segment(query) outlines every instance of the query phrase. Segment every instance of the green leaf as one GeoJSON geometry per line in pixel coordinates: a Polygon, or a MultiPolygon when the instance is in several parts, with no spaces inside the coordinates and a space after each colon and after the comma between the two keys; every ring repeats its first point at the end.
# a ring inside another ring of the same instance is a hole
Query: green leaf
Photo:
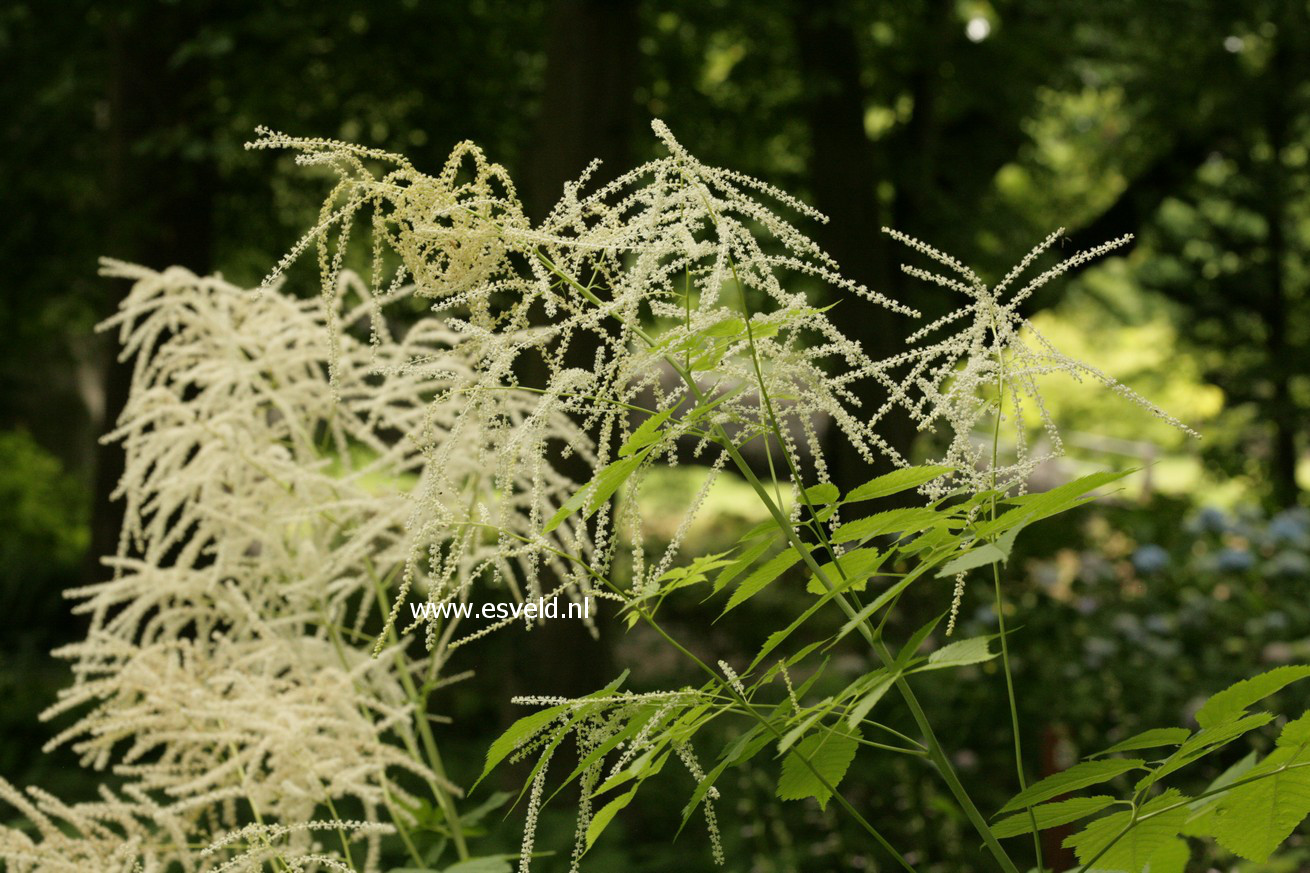
{"type": "Polygon", "coordinates": [[[674,409],[670,408],[649,416],[632,433],[619,450],[618,454],[619,458],[627,458],[635,452],[657,442],[660,437],[660,429],[672,414],[674,409]]]}
{"type": "Polygon", "coordinates": [[[639,785],[610,801],[593,815],[586,832],[586,846],[585,850],[589,850],[617,813],[627,806],[636,795],[639,785]]]}
{"type": "Polygon", "coordinates": [[[548,533],[555,529],[570,516],[584,507],[586,516],[593,514],[608,501],[628,477],[638,468],[649,452],[649,447],[634,455],[611,462],[594,476],[592,480],[582,487],[566,501],[545,525],[543,532],[548,533]]]}
{"type": "Polygon", "coordinates": [[[678,832],[686,825],[695,811],[700,805],[704,798],[724,771],[731,763],[727,760],[723,760],[717,765],[702,779],[698,782],[689,801],[682,810],[682,818],[678,832]]]}
{"type": "Polygon", "coordinates": [[[1090,492],[1120,479],[1134,471],[1127,470],[1118,472],[1102,472],[1083,477],[1045,492],[1010,498],[1007,502],[1015,506],[993,520],[984,522],[975,527],[975,532],[979,539],[992,539],[1004,531],[1061,513],[1091,500],[1090,492]]]}
{"type": "Polygon", "coordinates": [[[1258,863],[1264,862],[1310,813],[1310,767],[1283,770],[1292,765],[1310,763],[1310,745],[1278,747],[1245,775],[1244,780],[1263,777],[1228,790],[1217,806],[1213,826],[1213,833],[1218,842],[1231,852],[1258,863]]]}
{"type": "MultiPolygon", "coordinates": [[[[835,584],[839,583],[844,575],[847,584],[839,590],[846,591],[860,591],[865,590],[869,578],[877,573],[886,558],[886,554],[874,548],[858,548],[841,555],[837,562],[826,562],[818,566],[827,579],[835,584]]],[[[806,587],[807,592],[822,596],[827,590],[817,576],[810,577],[806,587]]]]}
{"type": "Polygon", "coordinates": [[[1000,534],[992,543],[1004,556],[1003,560],[1008,562],[1013,546],[1018,535],[1027,525],[1021,524],[1013,527],[1000,534]]]}
{"type": "Polygon", "coordinates": [[[1158,728],[1145,731],[1114,745],[1089,757],[1102,757],[1118,753],[1143,749],[1178,746],[1187,740],[1192,733],[1184,728],[1158,728]]]}
{"type": "Polygon", "coordinates": [[[1276,741],[1277,746],[1301,746],[1310,743],[1310,710],[1299,717],[1285,724],[1276,741]]]}
{"type": "Polygon", "coordinates": [[[1144,873],[1155,855],[1176,838],[1188,814],[1186,804],[1165,812],[1168,807],[1187,799],[1172,788],[1146,803],[1138,811],[1139,819],[1135,823],[1131,811],[1114,813],[1091,822],[1084,830],[1066,839],[1063,846],[1074,849],[1080,862],[1090,866],[1094,860],[1096,870],[1144,873]]]}
{"type": "MultiPolygon", "coordinates": [[[[1037,830],[1044,830],[1073,822],[1105,809],[1114,803],[1113,797],[1099,795],[1077,798],[1035,806],[1031,811],[1037,822],[1037,830]]],[[[999,838],[1012,837],[1032,832],[1032,818],[1027,811],[1022,811],[1000,821],[992,827],[993,834],[999,838]]]]}
{"type": "Polygon", "coordinates": [[[585,511],[588,516],[594,513],[613,496],[613,495],[641,464],[649,453],[649,449],[643,449],[638,453],[610,463],[594,478],[594,488],[590,493],[585,511]]]}
{"type": "Polygon", "coordinates": [[[1249,679],[1243,680],[1212,696],[1196,713],[1196,721],[1203,727],[1211,727],[1241,715],[1251,705],[1275,693],[1290,684],[1310,676],[1310,665],[1296,665],[1279,667],[1249,679]]]}
{"type": "Polygon", "coordinates": [[[719,573],[714,582],[712,590],[716,593],[720,591],[758,560],[772,545],[772,538],[767,538],[750,547],[719,573]]]}
{"type": "Polygon", "coordinates": [[[581,509],[585,505],[587,498],[587,486],[584,485],[564,502],[557,511],[547,522],[543,530],[544,534],[554,530],[569,517],[581,509]]]}
{"type": "Polygon", "coordinates": [[[922,466],[897,470],[877,477],[849,492],[844,499],[844,503],[858,502],[887,496],[918,487],[953,471],[954,467],[940,466],[922,466]]]}
{"type": "Polygon", "coordinates": [[[472,858],[455,864],[445,869],[442,873],[511,873],[512,866],[508,858],[501,856],[494,857],[472,858]]]}
{"type": "Polygon", "coordinates": [[[1006,560],[1007,554],[991,543],[985,543],[976,546],[961,554],[944,565],[936,574],[936,578],[950,577],[983,566],[1006,560]]]}
{"type": "Polygon", "coordinates": [[[748,671],[753,669],[757,666],[784,641],[793,633],[807,622],[811,616],[827,603],[830,598],[826,596],[812,603],[804,612],[799,615],[785,628],[771,633],[748,667],[748,671]]]}
{"type": "Polygon", "coordinates": [[[668,748],[657,747],[649,749],[636,758],[630,766],[610,777],[593,792],[592,797],[599,796],[632,779],[640,777],[642,781],[658,774],[662,769],[670,755],[668,748]]]}
{"type": "Polygon", "coordinates": [[[917,507],[888,510],[849,522],[840,526],[833,532],[832,542],[838,544],[858,540],[864,541],[879,535],[895,532],[920,532],[942,520],[944,515],[933,508],[917,507]]]}
{"type": "Polygon", "coordinates": [[[895,683],[899,673],[883,671],[877,671],[880,673],[863,696],[847,713],[846,720],[847,726],[855,730],[860,723],[895,683]]]}
{"type": "Polygon", "coordinates": [[[824,809],[832,794],[819,780],[818,775],[834,788],[838,787],[854,758],[859,745],[856,737],[833,732],[822,731],[805,737],[789,752],[784,760],[777,788],[777,798],[784,800],[798,800],[810,797],[815,798],[824,809]],[[809,759],[810,767],[804,762],[809,759]]]}
{"type": "Polygon", "coordinates": [[[726,559],[727,552],[698,556],[688,565],[670,569],[658,579],[662,591],[670,591],[693,585],[705,581],[711,571],[720,569],[733,563],[732,559],[726,559]]]}
{"type": "Polygon", "coordinates": [[[1151,857],[1143,873],[1185,873],[1191,858],[1191,851],[1186,840],[1176,837],[1165,842],[1151,857]]]}
{"type": "Polygon", "coordinates": [[[1263,726],[1273,720],[1273,714],[1266,712],[1258,712],[1233,721],[1225,722],[1198,731],[1185,742],[1155,770],[1140,780],[1136,788],[1143,790],[1168,775],[1186,766],[1235,740],[1250,731],[1263,726]]]}
{"type": "Polygon", "coordinates": [[[801,554],[793,547],[789,547],[770,559],[750,573],[738,586],[730,598],[721,615],[726,613],[757,594],[774,581],[784,572],[801,560],[801,554]]]}
{"type": "Polygon", "coordinates": [[[992,636],[986,636],[960,640],[947,645],[931,653],[926,664],[918,668],[920,671],[952,668],[985,662],[995,658],[997,654],[990,651],[989,646],[992,636]]]}
{"type": "Polygon", "coordinates": [[[824,505],[833,503],[838,500],[840,493],[836,486],[831,483],[821,483],[805,489],[804,494],[805,503],[816,505],[824,505]]]}
{"type": "Polygon", "coordinates": [[[740,335],[745,331],[746,325],[743,319],[733,316],[717,322],[699,332],[700,336],[718,339],[732,338],[740,335]]]}
{"type": "Polygon", "coordinates": [[[1257,764],[1257,753],[1252,751],[1228,768],[1209,784],[1203,794],[1210,795],[1191,804],[1189,817],[1182,832],[1186,835],[1200,837],[1214,837],[1213,829],[1218,805],[1226,793],[1214,793],[1243,778],[1257,764]]]}
{"type": "Polygon", "coordinates": [[[1046,801],[1068,792],[1108,781],[1124,773],[1145,768],[1145,761],[1137,759],[1112,759],[1083,762],[1039,781],[1015,796],[999,810],[997,814],[1009,812],[1046,801]]]}
{"type": "Polygon", "coordinates": [[[903,667],[909,664],[918,650],[940,622],[944,615],[938,615],[921,626],[906,642],[896,656],[896,662],[899,667],[903,667]]]}
{"type": "Polygon", "coordinates": [[[726,747],[721,754],[721,759],[730,766],[739,766],[746,763],[770,743],[772,736],[762,724],[756,724],[750,729],[736,738],[733,742],[726,747]]]}
{"type": "Polygon", "coordinates": [[[491,744],[487,752],[483,771],[478,779],[479,783],[496,766],[520,745],[528,740],[552,723],[561,712],[567,708],[564,704],[530,714],[517,720],[491,744]]]}

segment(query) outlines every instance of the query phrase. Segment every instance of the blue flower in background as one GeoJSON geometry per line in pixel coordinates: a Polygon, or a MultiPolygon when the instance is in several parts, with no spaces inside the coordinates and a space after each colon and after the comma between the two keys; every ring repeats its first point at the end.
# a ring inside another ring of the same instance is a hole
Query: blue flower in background
{"type": "Polygon", "coordinates": [[[1198,534],[1207,532],[1220,533],[1228,529],[1229,523],[1223,511],[1215,507],[1204,507],[1186,523],[1189,532],[1198,534]]]}
{"type": "Polygon", "coordinates": [[[1279,513],[1270,522],[1267,529],[1268,538],[1276,543],[1301,546],[1310,546],[1310,514],[1302,509],[1290,509],[1279,513]]]}
{"type": "Polygon", "coordinates": [[[1136,549],[1131,558],[1132,563],[1137,571],[1142,574],[1152,574],[1160,572],[1168,567],[1170,563],[1170,554],[1162,547],[1155,544],[1144,544],[1136,549]]]}
{"type": "Polygon", "coordinates": [[[1217,552],[1214,558],[1214,568],[1220,572],[1233,573],[1243,572],[1252,568],[1255,563],[1255,558],[1251,553],[1243,549],[1227,547],[1217,552]]]}

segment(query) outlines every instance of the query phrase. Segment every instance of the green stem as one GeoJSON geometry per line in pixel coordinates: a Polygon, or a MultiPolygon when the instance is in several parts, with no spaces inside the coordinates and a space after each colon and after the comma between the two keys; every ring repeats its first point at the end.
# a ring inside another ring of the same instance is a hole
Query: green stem
{"type": "MultiPolygon", "coordinates": [[[[403,688],[415,709],[415,719],[426,757],[427,765],[437,777],[436,781],[429,782],[429,787],[449,824],[459,861],[467,860],[469,855],[458,812],[450,795],[441,785],[441,781],[448,781],[439,751],[427,717],[427,694],[419,692],[406,665],[402,664],[397,673],[403,688]]],[[[373,582],[379,608],[385,616],[388,612],[387,601],[383,585],[369,561],[367,567],[370,578],[373,582]]],[[[387,629],[388,639],[394,645],[400,645],[394,626],[387,629]]],[[[429,657],[434,664],[437,658],[434,652],[429,657]]]]}
{"type": "MultiPolygon", "coordinates": [[[[1012,731],[1016,774],[1021,792],[1027,790],[1027,781],[1024,769],[1019,715],[1009,652],[1005,620],[1005,609],[998,563],[992,563],[995,594],[995,608],[1001,645],[1002,665],[1005,678],[1012,731]]],[[[993,335],[998,357],[997,390],[998,394],[992,446],[990,515],[993,523],[997,515],[997,501],[996,497],[1000,434],[1003,411],[1005,376],[1004,350],[1001,346],[999,335],[993,322],[993,335]]],[[[1027,810],[1032,828],[1034,851],[1038,871],[1044,870],[1044,864],[1041,840],[1033,807],[1029,805],[1027,810]]]]}

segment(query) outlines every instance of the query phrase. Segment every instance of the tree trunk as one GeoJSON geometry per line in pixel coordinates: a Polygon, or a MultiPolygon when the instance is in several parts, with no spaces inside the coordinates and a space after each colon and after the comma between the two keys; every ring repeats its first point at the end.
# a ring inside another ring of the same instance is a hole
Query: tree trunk
{"type": "MultiPolygon", "coordinates": [[[[109,114],[105,254],[159,268],[180,264],[200,274],[210,271],[215,170],[204,125],[209,70],[200,56],[179,60],[178,50],[199,31],[204,13],[198,5],[139,4],[137,8],[109,16],[108,40],[110,69],[108,96],[109,114]]],[[[123,454],[120,445],[100,446],[96,453],[88,576],[101,579],[106,573],[99,560],[116,552],[122,517],[122,504],[108,499],[123,471],[123,454]]],[[[117,361],[118,347],[110,336],[100,352],[103,411],[100,431],[112,428],[127,398],[131,368],[117,361]]],[[[100,315],[110,316],[125,290],[121,279],[104,283],[100,315]]]]}
{"type": "MultiPolygon", "coordinates": [[[[638,24],[636,0],[556,0],[549,15],[545,80],[534,148],[526,164],[525,206],[533,220],[542,220],[559,197],[566,182],[576,178],[594,157],[605,161],[595,180],[609,180],[626,170],[634,115],[638,24]]],[[[612,679],[613,656],[607,639],[593,640],[579,621],[547,620],[515,647],[516,679],[530,693],[578,696],[594,690],[612,679]]],[[[597,346],[575,336],[566,359],[566,366],[592,369],[597,346]]],[[[553,462],[580,484],[590,479],[592,470],[576,456],[553,462]]],[[[544,381],[544,373],[522,374],[529,384],[544,381]]]]}
{"type": "MultiPolygon", "coordinates": [[[[879,230],[885,222],[879,205],[873,147],[864,129],[865,98],[859,52],[845,4],[810,5],[798,2],[791,17],[802,71],[809,97],[805,110],[811,137],[809,177],[815,205],[831,219],[816,235],[851,279],[895,297],[895,281],[887,239],[879,230]]],[[[876,360],[900,351],[904,337],[913,330],[905,318],[865,302],[852,299],[842,301],[838,316],[849,336],[859,341],[867,354],[876,360]]],[[[861,483],[876,472],[833,427],[827,434],[824,448],[835,483],[844,490],[861,483]]],[[[896,450],[908,453],[916,431],[907,416],[894,413],[886,419],[881,433],[896,450]]],[[[882,400],[880,396],[864,397],[865,406],[875,410],[882,400]]]]}
{"type": "Polygon", "coordinates": [[[1289,182],[1283,162],[1283,153],[1288,140],[1287,121],[1291,113],[1285,96],[1289,93],[1289,46],[1283,45],[1275,51],[1265,92],[1265,130],[1271,154],[1264,174],[1263,207],[1268,236],[1268,295],[1264,314],[1269,377],[1272,387],[1269,409],[1272,428],[1272,448],[1270,462],[1270,495],[1277,509],[1295,506],[1300,492],[1296,481],[1298,414],[1291,392],[1295,355],[1289,347],[1287,336],[1289,309],[1286,268],[1287,244],[1285,229],[1286,215],[1285,193],[1289,182]]]}

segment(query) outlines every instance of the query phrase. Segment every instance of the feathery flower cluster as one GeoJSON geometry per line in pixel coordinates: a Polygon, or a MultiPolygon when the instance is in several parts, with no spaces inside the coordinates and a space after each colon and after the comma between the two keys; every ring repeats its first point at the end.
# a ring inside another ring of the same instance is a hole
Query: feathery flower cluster
{"type": "MultiPolygon", "coordinates": [[[[415,801],[408,786],[460,793],[416,753],[414,705],[401,676],[417,669],[438,676],[458,624],[449,621],[418,656],[385,625],[386,608],[414,587],[430,599],[468,599],[473,582],[497,579],[521,590],[536,585],[543,545],[586,551],[585,535],[567,526],[548,539],[535,532],[573,488],[543,459],[539,443],[557,435],[584,453],[588,444],[563,416],[542,415],[532,394],[487,390],[472,404],[466,396],[478,346],[434,317],[423,318],[397,338],[386,327],[361,340],[372,308],[359,278],[341,271],[331,295],[304,301],[272,289],[249,291],[174,267],[162,273],[106,260],[105,274],[135,280],[119,314],[104,326],[120,328],[125,357],[135,358],[132,390],[118,428],[105,439],[123,443],[128,458],[117,495],[128,505],[112,579],[68,592],[91,623],[86,639],[57,652],[72,662],[75,681],[45,715],[80,714],[47,748],[70,743],[90,768],[113,767],[129,797],[108,808],[119,821],[151,823],[173,848],[159,857],[198,870],[259,869],[217,853],[193,859],[184,846],[216,840],[253,812],[271,825],[294,828],[337,803],[375,822],[382,813],[404,819],[415,801]]],[[[306,843],[292,846],[304,863],[279,856],[292,869],[349,869],[306,843]]],[[[0,857],[18,865],[33,856],[17,832],[0,832],[0,857]]],[[[379,866],[378,827],[368,827],[364,871],[379,866]]],[[[100,852],[101,829],[78,827],[91,853],[100,852]]],[[[122,829],[105,844],[132,838],[148,849],[148,833],[122,829]]],[[[382,303],[413,292],[402,285],[382,303]]]]}
{"type": "MultiPolygon", "coordinates": [[[[871,461],[880,455],[905,463],[877,432],[886,408],[865,415],[856,385],[878,373],[877,364],[802,292],[785,287],[787,276],[826,286],[907,315],[915,312],[843,277],[831,256],[767,204],[769,200],[812,220],[825,218],[784,192],[742,174],[702,164],[681,145],[662,122],[652,126],[669,153],[587,193],[584,189],[596,165],[564,188],[563,196],[538,227],[528,224],[506,173],[469,143],[458,145],[439,176],[423,176],[401,157],[329,140],[300,139],[264,131],[251,147],[296,149],[300,162],[332,165],[341,178],[324,205],[321,219],[277,269],[317,243],[325,290],[335,281],[356,212],[373,209],[374,297],[385,298],[384,250],[400,255],[392,284],[414,276],[418,294],[464,313],[448,323],[478,343],[483,354],[478,363],[482,389],[500,388],[513,376],[535,371],[541,411],[571,413],[596,440],[595,469],[614,461],[613,447],[631,436],[629,410],[640,409],[668,420],[641,453],[625,492],[635,497],[648,467],[662,460],[676,464],[679,441],[703,453],[716,427],[743,443],[759,436],[770,452],[783,453],[798,477],[806,473],[827,481],[819,429],[830,421],[871,461]]],[[[725,459],[715,454],[706,484],[663,557],[650,566],[640,547],[643,523],[632,499],[614,519],[608,505],[598,509],[593,529],[596,573],[605,574],[621,533],[633,544],[638,587],[652,583],[673,561],[687,528],[725,459]]]]}
{"type": "MultiPolygon", "coordinates": [[[[823,216],[785,193],[741,174],[701,163],[657,120],[652,127],[668,153],[588,192],[591,165],[537,227],[527,221],[504,171],[463,143],[437,177],[419,174],[402,158],[327,140],[302,140],[265,132],[254,146],[295,148],[303,162],[331,164],[341,176],[317,224],[278,269],[316,241],[326,294],[337,278],[356,211],[373,209],[373,299],[388,297],[384,251],[399,256],[391,286],[413,275],[420,295],[461,313],[446,323],[480,351],[463,384],[471,406],[444,423],[448,440],[463,439],[484,419],[478,403],[526,377],[538,395],[533,416],[570,416],[596,443],[586,460],[597,475],[544,524],[544,532],[581,516],[590,521],[567,536],[579,541],[589,532],[595,547],[590,572],[605,578],[623,538],[630,544],[634,596],[654,595],[728,455],[724,443],[760,446],[793,489],[829,479],[820,444],[820,428],[837,428],[864,458],[906,462],[878,433],[882,418],[899,405],[926,431],[944,422],[952,432],[943,463],[958,470],[923,489],[932,498],[957,490],[1020,489],[1041,459],[1028,449],[1024,416],[1035,409],[1056,454],[1060,438],[1041,398],[1036,379],[1055,371],[1098,381],[1182,428],[1181,424],[1099,371],[1060,353],[1021,316],[1018,308],[1037,288],[1066,271],[1127,242],[1127,237],[1079,254],[1031,280],[1007,299],[1002,294],[1059,235],[1038,246],[994,289],[948,255],[900,233],[892,236],[948,268],[948,276],[907,265],[905,272],[967,296],[967,304],[911,335],[908,350],[881,360],[871,357],[805,296],[805,286],[823,285],[910,317],[919,313],[842,277],[837,263],[775,208],[822,222],[823,216]],[[647,472],[657,463],[677,464],[682,446],[707,457],[705,482],[662,555],[648,556],[638,498],[647,472]],[[999,410],[1001,396],[1014,407],[1018,457],[1002,465],[975,443],[975,431],[999,410]],[[870,385],[883,389],[880,407],[864,409],[870,385]],[[939,341],[927,337],[959,322],[964,326],[939,341]],[[375,174],[367,161],[389,168],[375,174]]],[[[560,717],[516,754],[543,753],[532,781],[522,864],[526,870],[548,764],[562,734],[573,732],[583,754],[609,739],[631,713],[590,699],[533,702],[560,707],[560,717]]],[[[574,856],[576,867],[590,818],[588,788],[600,776],[588,770],[574,856]]],[[[451,520],[439,509],[428,517],[434,529],[447,529],[451,520]]],[[[497,545],[508,553],[517,539],[500,535],[497,545]]],[[[570,439],[560,454],[581,452],[570,439]]],[[[636,734],[650,742],[649,723],[636,734]]]]}
{"type": "Polygon", "coordinates": [[[971,492],[1021,490],[1035,467],[1064,451],[1060,435],[1039,391],[1038,378],[1060,372],[1077,381],[1094,381],[1193,437],[1198,435],[1180,421],[1098,369],[1059,352],[1020,311],[1023,303],[1040,287],[1068,271],[1126,245],[1132,238],[1130,234],[1079,252],[1033,278],[1007,297],[1005,293],[1032,263],[1064,234],[1061,227],[1037,245],[994,287],[987,286],[974,271],[930,245],[886,227],[883,232],[948,269],[945,275],[910,265],[901,265],[906,274],[964,295],[968,302],[907,337],[908,349],[879,363],[878,378],[891,395],[903,401],[921,430],[932,430],[942,421],[950,428],[950,443],[939,463],[957,468],[953,474],[940,478],[923,489],[934,499],[961,488],[971,492]],[[1016,447],[1013,462],[1003,463],[993,456],[992,440],[979,441],[976,432],[990,419],[999,423],[1008,416],[1016,447]],[[1035,413],[1051,447],[1036,455],[1029,447],[1027,420],[1035,413]],[[945,338],[928,340],[934,334],[949,327],[953,330],[945,338]],[[1004,403],[1010,403],[1014,414],[1004,416],[1004,403]]]}
{"type": "MultiPolygon", "coordinates": [[[[414,671],[438,676],[450,651],[494,628],[458,638],[457,622],[427,621],[422,652],[396,623],[407,597],[466,602],[476,582],[504,586],[521,598],[598,596],[590,580],[606,578],[623,539],[631,545],[635,596],[657,593],[731,448],[760,450],[792,491],[830,480],[820,445],[823,429],[837,429],[864,458],[906,462],[878,433],[882,418],[899,405],[926,431],[945,423],[952,435],[942,462],[957,471],[924,487],[931,498],[959,489],[1015,491],[1044,458],[1027,445],[1025,417],[1037,416],[1055,455],[1062,446],[1036,381],[1051,372],[1098,382],[1186,431],[1186,427],[1097,369],[1063,355],[1019,313],[1023,301],[1050,279],[1128,242],[1128,236],[1078,254],[1004,294],[1060,234],[1050,235],[993,288],[957,260],[897,231],[889,234],[946,268],[946,275],[907,265],[906,273],[967,297],[966,304],[911,335],[905,352],[875,360],[805,295],[818,284],[910,317],[918,313],[842,276],[836,262],[778,210],[823,222],[815,210],[758,180],[699,162],[660,121],[653,124],[667,154],[587,192],[591,166],[537,226],[528,221],[507,173],[469,142],[456,147],[437,176],[422,174],[401,156],[331,140],[294,138],[262,129],[251,148],[287,148],[339,175],[316,223],[254,291],[173,268],[160,273],[109,260],[104,271],[136,283],[112,320],[135,367],[132,394],[111,439],[126,449],[125,520],[111,580],[68,592],[91,623],[86,640],[64,648],[76,680],[47,715],[80,714],[50,745],[70,744],[90,767],[114,769],[125,787],[95,803],[68,807],[36,789],[24,795],[0,780],[0,795],[35,824],[38,836],[0,826],[0,857],[14,870],[256,870],[275,857],[286,870],[357,870],[346,841],[363,842],[363,871],[379,869],[383,814],[405,823],[414,788],[458,794],[415,742],[414,671]],[[682,449],[707,457],[707,478],[662,556],[647,555],[638,495],[652,465],[677,463],[682,449]],[[974,440],[980,424],[1001,418],[1002,400],[1012,406],[1018,456],[1004,465],[974,440]],[[312,301],[280,293],[279,275],[310,248],[316,252],[322,293],[312,301]],[[345,269],[359,213],[369,213],[369,280],[345,269]],[[386,308],[411,297],[428,300],[432,312],[401,330],[386,308]],[[345,854],[321,847],[312,832],[337,829],[345,854]],[[564,465],[587,466],[597,475],[579,487],[564,465]],[[869,385],[885,394],[878,408],[865,408],[869,385]],[[363,821],[337,822],[336,803],[363,821]]],[[[537,754],[520,867],[527,873],[550,757],[571,734],[585,763],[572,871],[586,850],[595,789],[643,761],[677,756],[700,787],[706,778],[679,718],[703,698],[698,691],[519,701],[554,708],[554,718],[519,743],[515,759],[537,754]]],[[[723,863],[712,786],[701,793],[715,861],[723,863]]],[[[740,677],[720,661],[728,685],[744,695],[740,677]]],[[[782,674],[793,707],[800,707],[784,666],[782,674]]]]}

